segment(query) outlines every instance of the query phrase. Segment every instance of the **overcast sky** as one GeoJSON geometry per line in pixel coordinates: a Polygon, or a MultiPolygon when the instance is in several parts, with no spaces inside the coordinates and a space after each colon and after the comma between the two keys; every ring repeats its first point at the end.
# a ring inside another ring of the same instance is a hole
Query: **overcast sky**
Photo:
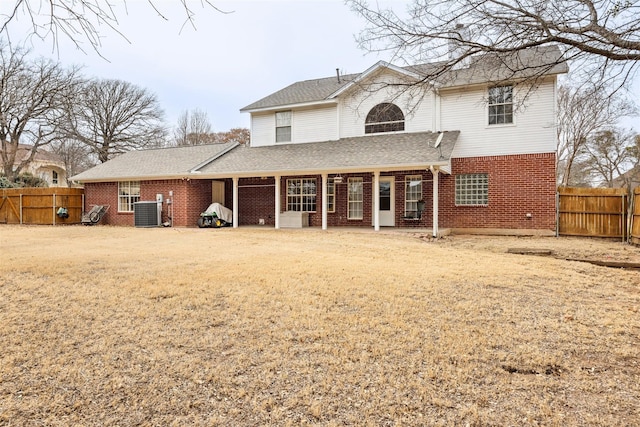
{"type": "MultiPolygon", "coordinates": [[[[77,50],[68,40],[61,38],[59,49],[54,53],[50,39],[45,43],[32,39],[30,44],[33,54],[52,57],[65,65],[82,65],[86,76],[122,79],[143,87],[156,94],[166,114],[167,124],[174,126],[181,111],[197,109],[206,111],[215,131],[223,131],[235,127],[249,127],[249,115],[239,109],[296,81],[335,75],[337,67],[347,73],[363,71],[383,57],[368,55],[357,47],[355,36],[364,24],[341,0],[293,1],[214,1],[215,6],[232,13],[222,14],[209,7],[200,7],[200,0],[192,2],[196,29],[188,25],[183,28],[186,16],[178,0],[155,0],[154,4],[169,20],[158,17],[146,0],[128,0],[126,12],[121,2],[114,2],[119,9],[120,29],[129,41],[105,28],[101,52],[108,62],[90,50],[85,54],[77,50]]],[[[21,36],[20,31],[28,27],[28,21],[23,17],[9,32],[14,40],[21,36]]],[[[6,13],[7,3],[0,0],[0,13],[6,13]]],[[[406,2],[397,0],[398,5],[403,6],[406,2]]]]}
{"type": "MultiPolygon", "coordinates": [[[[165,112],[167,125],[175,126],[178,116],[185,110],[199,109],[206,112],[215,131],[224,131],[234,127],[249,127],[249,115],[239,109],[296,81],[333,76],[337,67],[345,74],[363,71],[381,59],[389,61],[389,57],[369,54],[358,48],[355,37],[366,24],[340,0],[212,1],[219,8],[233,13],[223,14],[208,6],[202,7],[200,0],[191,1],[195,17],[195,29],[185,22],[186,16],[178,0],[153,0],[155,4],[168,20],[161,19],[146,0],[114,1],[119,23],[118,28],[127,39],[106,28],[101,32],[103,36],[101,52],[106,59],[101,58],[86,45],[87,53],[82,53],[65,38],[60,38],[59,49],[53,50],[51,38],[43,42],[32,38],[29,45],[34,55],[48,56],[66,65],[82,65],[85,76],[121,79],[145,88],[156,95],[165,112]]],[[[19,15],[19,21],[13,22],[9,32],[14,42],[22,38],[30,21],[19,15]]],[[[399,10],[406,9],[407,0],[386,1],[399,10]]],[[[0,0],[0,13],[7,13],[7,7],[14,3],[0,0]]],[[[640,94],[640,78],[636,78],[634,93],[640,94]]]]}

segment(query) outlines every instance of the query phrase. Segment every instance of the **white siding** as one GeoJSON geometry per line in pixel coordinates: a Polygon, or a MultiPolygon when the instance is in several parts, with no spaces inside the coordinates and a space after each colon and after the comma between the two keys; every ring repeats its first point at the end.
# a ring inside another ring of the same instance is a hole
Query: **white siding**
{"type": "Polygon", "coordinates": [[[441,123],[441,130],[460,130],[460,135],[452,157],[467,157],[556,152],[555,107],[554,82],[549,80],[538,88],[526,102],[524,107],[514,115],[514,125],[488,125],[488,111],[486,102],[488,87],[479,87],[472,90],[460,91],[441,91],[442,102],[441,123]]]}
{"type": "MultiPolygon", "coordinates": [[[[523,109],[515,113],[514,124],[489,126],[486,101],[488,88],[480,86],[456,90],[440,90],[440,120],[434,116],[435,106],[434,97],[431,92],[407,92],[394,96],[397,86],[388,86],[377,91],[358,91],[356,87],[352,93],[345,93],[340,97],[338,105],[324,105],[313,108],[293,109],[292,120],[292,144],[332,140],[339,138],[364,136],[364,124],[367,113],[376,105],[383,102],[392,102],[402,109],[405,116],[405,132],[444,131],[460,130],[460,135],[452,157],[467,157],[556,152],[555,106],[555,77],[550,77],[528,99],[523,109]],[[439,129],[433,128],[439,124],[439,129]]],[[[252,113],[251,146],[275,145],[275,112],[252,113]]],[[[387,73],[372,77],[378,81],[384,78],[388,81],[391,74],[387,73]]]]}
{"type": "MultiPolygon", "coordinates": [[[[292,110],[292,141],[289,143],[302,143],[324,141],[337,139],[337,107],[335,106],[323,106],[312,109],[292,110]]],[[[251,146],[258,146],[275,145],[275,112],[268,113],[252,113],[251,146]]]]}
{"type": "Polygon", "coordinates": [[[294,110],[293,114],[292,129],[292,143],[301,143],[323,141],[333,140],[337,139],[337,121],[336,106],[305,110],[294,110]]]}
{"type": "Polygon", "coordinates": [[[402,86],[393,86],[393,83],[402,83],[398,80],[390,80],[388,74],[376,77],[373,83],[385,81],[392,84],[374,91],[370,88],[365,91],[343,95],[340,108],[340,137],[353,137],[364,136],[364,125],[367,114],[374,106],[384,102],[391,102],[398,106],[403,112],[405,116],[405,132],[422,132],[432,130],[432,92],[417,88],[409,89],[402,86]],[[397,90],[404,90],[398,95],[397,90]]]}
{"type": "Polygon", "coordinates": [[[275,144],[275,113],[256,114],[254,113],[251,117],[251,146],[255,147],[275,144]]]}

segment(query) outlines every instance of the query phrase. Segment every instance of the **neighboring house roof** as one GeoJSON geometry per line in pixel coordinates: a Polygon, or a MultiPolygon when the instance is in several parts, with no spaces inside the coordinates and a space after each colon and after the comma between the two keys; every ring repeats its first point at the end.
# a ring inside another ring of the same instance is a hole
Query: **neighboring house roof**
{"type": "MultiPolygon", "coordinates": [[[[524,50],[505,58],[490,54],[473,57],[467,67],[450,71],[442,75],[434,84],[440,88],[453,88],[461,86],[497,82],[507,79],[520,79],[537,75],[552,75],[565,73],[569,70],[566,62],[561,62],[562,54],[558,46],[543,46],[524,50]],[[524,70],[515,73],[513,69],[524,70]]],[[[362,73],[316,79],[297,82],[271,94],[239,110],[245,112],[271,109],[298,104],[310,104],[330,101],[378,70],[385,68],[412,78],[417,79],[438,69],[441,64],[437,63],[431,63],[412,66],[399,67],[380,61],[362,73]]]]}
{"type": "MultiPolygon", "coordinates": [[[[43,148],[38,148],[32,162],[38,163],[41,167],[44,164],[48,164],[54,166],[60,167],[61,169],[65,169],[64,161],[59,155],[46,150],[43,148]]],[[[16,154],[15,163],[18,163],[24,160],[30,156],[33,146],[24,144],[19,144],[18,149],[16,154]]]]}
{"type": "Polygon", "coordinates": [[[190,172],[194,168],[212,161],[229,150],[239,145],[236,141],[227,143],[178,147],[131,151],[127,152],[106,162],[70,178],[74,181],[136,180],[171,178],[188,176],[190,172]]]}
{"type": "Polygon", "coordinates": [[[378,170],[402,170],[421,169],[431,165],[440,166],[447,172],[453,149],[459,135],[458,131],[438,133],[427,132],[417,133],[400,133],[348,138],[332,141],[298,144],[289,144],[260,147],[248,147],[233,143],[170,148],[129,152],[71,178],[75,181],[88,182],[155,179],[189,177],[193,178],[242,176],[251,177],[266,175],[303,173],[312,174],[324,172],[339,173],[378,170]]]}
{"type": "Polygon", "coordinates": [[[620,176],[614,179],[613,184],[614,187],[624,187],[629,186],[633,188],[640,186],[640,166],[636,166],[631,169],[620,176]]]}

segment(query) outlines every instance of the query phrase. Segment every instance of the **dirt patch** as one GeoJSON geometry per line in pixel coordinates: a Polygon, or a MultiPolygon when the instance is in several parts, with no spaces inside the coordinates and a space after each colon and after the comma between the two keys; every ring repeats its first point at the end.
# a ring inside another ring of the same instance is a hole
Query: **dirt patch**
{"type": "Polygon", "coordinates": [[[418,233],[339,230],[203,229],[143,229],[104,227],[1,227],[0,232],[0,343],[0,425],[581,425],[633,425],[639,417],[640,273],[547,257],[506,253],[509,247],[549,248],[561,257],[604,258],[640,262],[639,249],[617,242],[586,239],[456,236],[431,241],[418,233]]]}

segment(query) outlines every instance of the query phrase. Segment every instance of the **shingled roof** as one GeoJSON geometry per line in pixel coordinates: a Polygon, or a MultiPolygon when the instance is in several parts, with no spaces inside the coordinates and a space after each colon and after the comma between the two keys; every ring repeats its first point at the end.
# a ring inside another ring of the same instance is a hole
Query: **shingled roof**
{"type": "Polygon", "coordinates": [[[387,134],[345,138],[334,141],[254,147],[240,146],[197,171],[205,176],[267,176],[277,174],[316,174],[324,172],[350,172],[380,170],[403,170],[424,169],[430,165],[447,166],[460,131],[449,131],[440,133],[428,132],[387,134]]]}
{"type": "MultiPolygon", "coordinates": [[[[440,88],[453,88],[467,85],[497,82],[511,79],[515,80],[536,76],[562,74],[568,71],[567,65],[562,59],[562,54],[558,46],[542,46],[534,48],[530,48],[507,56],[500,56],[493,54],[480,55],[472,58],[467,67],[449,71],[441,74],[433,83],[440,88]]],[[[356,83],[363,74],[369,73],[373,70],[391,67],[396,70],[404,71],[417,79],[437,73],[444,63],[431,63],[400,67],[396,67],[381,61],[362,73],[330,77],[301,81],[288,86],[244,107],[240,111],[246,112],[307,103],[316,103],[331,100],[334,94],[340,93],[356,83]]]]}
{"type": "Polygon", "coordinates": [[[157,149],[128,152],[71,178],[75,181],[86,182],[190,178],[224,178],[234,176],[248,177],[293,174],[318,174],[324,172],[341,173],[380,170],[384,171],[422,169],[432,165],[447,167],[460,131],[437,133],[430,132],[412,133],[403,133],[344,138],[340,140],[299,144],[285,144],[261,147],[249,147],[233,143],[157,149]]]}
{"type": "Polygon", "coordinates": [[[179,178],[189,175],[191,170],[215,159],[239,145],[236,141],[227,143],[178,147],[130,151],[86,171],[72,177],[73,181],[85,182],[90,181],[143,180],[148,179],[156,179],[179,178]]]}

